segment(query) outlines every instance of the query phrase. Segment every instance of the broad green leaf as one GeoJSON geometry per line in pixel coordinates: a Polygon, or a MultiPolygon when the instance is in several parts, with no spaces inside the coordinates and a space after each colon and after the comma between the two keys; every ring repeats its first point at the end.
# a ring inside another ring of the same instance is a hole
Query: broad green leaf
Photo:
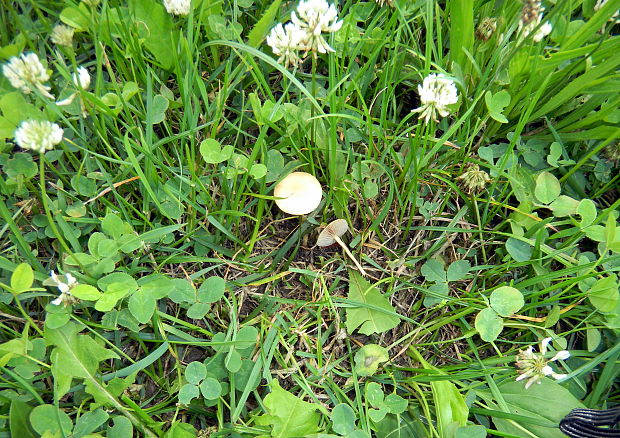
{"type": "Polygon", "coordinates": [[[105,291],[97,301],[95,305],[95,309],[99,311],[107,312],[111,310],[116,306],[117,302],[126,296],[131,292],[131,284],[116,283],[112,283],[107,286],[105,291]]]}
{"type": "Polygon", "coordinates": [[[197,436],[197,432],[193,425],[185,422],[178,421],[173,423],[169,430],[168,429],[162,438],[194,438],[197,436]]]}
{"type": "Polygon", "coordinates": [[[333,431],[338,433],[341,435],[347,435],[355,429],[356,416],[354,411],[349,405],[344,403],[340,403],[334,407],[331,413],[330,417],[333,424],[332,427],[333,431]]]}
{"type": "Polygon", "coordinates": [[[17,436],[20,438],[37,438],[38,436],[32,428],[30,424],[29,416],[33,408],[25,403],[17,399],[11,399],[8,420],[9,430],[13,432],[13,436],[17,436]]]}
{"type": "Polygon", "coordinates": [[[614,274],[596,281],[589,291],[588,296],[591,303],[596,309],[602,312],[610,312],[614,310],[619,299],[618,283],[616,274],[614,274]]]}
{"type": "Polygon", "coordinates": [[[282,0],[275,0],[270,5],[249,33],[248,38],[248,45],[252,47],[258,47],[263,39],[268,33],[270,28],[275,25],[274,21],[279,10],[282,0]]]}
{"type": "Polygon", "coordinates": [[[135,17],[135,23],[143,23],[137,28],[140,38],[144,38],[144,43],[146,47],[154,56],[164,69],[169,70],[174,64],[174,58],[173,42],[176,38],[176,34],[171,17],[167,12],[163,5],[153,0],[131,0],[127,3],[135,17]]]}
{"type": "MultiPolygon", "coordinates": [[[[540,383],[532,386],[526,390],[524,382],[519,382],[508,380],[497,386],[502,397],[502,402],[507,408],[509,413],[519,415],[523,420],[508,420],[498,417],[493,417],[493,422],[499,431],[524,438],[566,438],[564,434],[559,431],[558,424],[572,409],[584,407],[568,390],[549,378],[543,378],[540,383]],[[527,422],[527,418],[550,424],[548,428],[534,423],[527,422]]],[[[477,390],[476,394],[489,404],[491,410],[503,411],[497,407],[498,402],[490,391],[477,390]]]]}
{"type": "Polygon", "coordinates": [[[73,423],[67,414],[55,406],[48,404],[44,404],[34,408],[30,414],[30,424],[35,431],[42,435],[46,433],[53,435],[65,436],[70,435],[73,428],[73,423]]]}
{"type": "Polygon", "coordinates": [[[151,296],[149,292],[141,288],[130,296],[128,303],[128,307],[131,313],[137,321],[143,324],[149,322],[155,311],[157,300],[151,296]]]}
{"type": "Polygon", "coordinates": [[[200,391],[204,398],[208,400],[213,400],[218,399],[222,392],[222,386],[219,381],[211,377],[209,377],[199,384],[200,391]]]}
{"type": "Polygon", "coordinates": [[[133,438],[133,426],[131,422],[127,418],[120,416],[116,416],[113,421],[114,425],[108,428],[107,434],[107,438],[133,438]]]}
{"type": "Polygon", "coordinates": [[[231,157],[234,150],[233,146],[227,145],[222,147],[219,141],[209,138],[201,142],[199,149],[202,156],[206,163],[211,164],[217,164],[223,162],[227,160],[231,157]]]}
{"type": "Polygon", "coordinates": [[[80,327],[76,324],[71,322],[58,329],[45,328],[45,338],[48,345],[54,347],[50,357],[52,364],[51,370],[54,377],[55,390],[54,395],[56,400],[61,398],[70,390],[72,379],[81,379],[96,386],[102,386],[95,376],[101,361],[113,358],[118,359],[117,354],[99,345],[92,337],[85,335],[79,335],[80,327]]]}
{"type": "Polygon", "coordinates": [[[582,199],[579,204],[576,210],[577,213],[581,218],[580,226],[583,228],[587,227],[593,223],[597,216],[596,206],[592,200],[588,199],[582,199]]]}
{"type": "Polygon", "coordinates": [[[550,146],[550,152],[548,156],[547,155],[547,160],[548,164],[554,167],[558,167],[559,165],[558,161],[562,154],[563,149],[560,143],[556,142],[553,142],[550,146]]]}
{"type": "Polygon", "coordinates": [[[556,217],[563,217],[576,214],[579,201],[565,195],[561,195],[550,204],[549,207],[553,212],[556,217]]]}
{"type": "Polygon", "coordinates": [[[518,262],[523,262],[531,260],[532,251],[532,247],[527,243],[521,240],[512,237],[507,239],[505,245],[508,252],[513,259],[518,262]]]}
{"type": "Polygon", "coordinates": [[[317,405],[303,401],[297,396],[281,388],[277,380],[275,379],[270,383],[271,391],[263,401],[267,413],[257,418],[257,423],[261,425],[272,425],[271,436],[275,438],[294,438],[303,437],[320,431],[318,425],[321,417],[319,413],[317,405]]]}
{"type": "Polygon", "coordinates": [[[449,265],[447,272],[447,281],[459,281],[463,279],[471,269],[471,263],[467,260],[457,260],[449,265]]]}
{"type": "Polygon", "coordinates": [[[196,299],[196,291],[192,284],[188,280],[177,278],[172,280],[172,289],[168,296],[172,301],[178,304],[185,302],[194,302],[196,299]]]}
{"type": "Polygon", "coordinates": [[[99,408],[93,411],[87,412],[77,419],[74,430],[73,435],[76,438],[84,436],[93,432],[107,421],[110,415],[102,409],[99,408]]]}
{"type": "Polygon", "coordinates": [[[197,385],[204,379],[205,379],[207,374],[207,369],[203,362],[197,361],[193,361],[187,365],[185,372],[185,377],[188,382],[192,384],[197,385]]]}
{"type": "Polygon", "coordinates": [[[377,344],[368,344],[361,347],[356,353],[354,357],[355,367],[355,372],[360,376],[369,376],[374,374],[377,370],[379,364],[388,361],[389,357],[387,349],[377,344]]]}
{"type": "Polygon", "coordinates": [[[180,404],[187,405],[190,403],[192,399],[199,397],[199,390],[198,386],[190,383],[183,385],[180,389],[178,393],[178,399],[180,404]]]}
{"type": "Polygon", "coordinates": [[[33,104],[29,103],[21,92],[16,91],[3,94],[0,98],[0,111],[4,115],[0,120],[0,140],[4,138],[12,138],[15,130],[23,120],[32,119],[37,120],[41,120],[46,118],[44,114],[40,111],[33,104]]]}
{"type": "Polygon", "coordinates": [[[220,300],[224,296],[226,284],[225,280],[223,278],[216,276],[211,276],[205,280],[198,290],[198,301],[205,303],[214,303],[220,300]]]}
{"type": "Polygon", "coordinates": [[[102,293],[96,288],[92,286],[85,284],[79,284],[71,289],[71,294],[77,298],[82,300],[86,300],[93,301],[97,300],[101,297],[102,293]]]}
{"type": "Polygon", "coordinates": [[[541,172],[538,176],[536,180],[536,184],[534,193],[538,201],[544,204],[549,204],[555,200],[559,196],[561,191],[561,187],[558,179],[554,176],[548,172],[541,172]]]}
{"type": "Polygon", "coordinates": [[[149,121],[153,124],[157,124],[163,122],[165,119],[166,112],[168,108],[169,104],[169,100],[161,95],[157,95],[153,97],[153,98],[150,110],[151,120],[149,121]]]}
{"type": "Polygon", "coordinates": [[[423,303],[425,307],[431,307],[435,305],[439,304],[449,299],[449,293],[450,289],[447,283],[443,282],[441,283],[436,283],[429,286],[424,298],[423,303]]]}
{"type": "Polygon", "coordinates": [[[239,371],[242,365],[242,360],[241,356],[238,351],[233,348],[231,348],[226,356],[225,363],[226,369],[232,373],[235,373],[239,371]]]}
{"type": "Polygon", "coordinates": [[[376,408],[380,407],[383,403],[384,399],[384,393],[382,389],[380,384],[376,382],[367,382],[365,390],[365,398],[367,403],[376,408]]]}
{"type": "Polygon", "coordinates": [[[397,326],[400,320],[397,316],[366,306],[373,306],[391,312],[395,313],[394,309],[389,302],[381,293],[377,288],[372,285],[359,274],[351,269],[349,272],[349,293],[347,298],[349,303],[357,307],[346,307],[346,323],[347,331],[350,333],[359,328],[360,333],[368,335],[375,333],[381,333],[397,326]]]}
{"type": "Polygon", "coordinates": [[[586,341],[588,351],[591,352],[595,351],[600,344],[602,338],[600,330],[593,328],[589,327],[586,331],[586,341]]]}
{"type": "Polygon", "coordinates": [[[435,259],[429,259],[422,265],[421,270],[422,275],[425,277],[426,281],[430,281],[438,283],[446,281],[446,273],[443,264],[439,261],[435,259]]]}
{"type": "Polygon", "coordinates": [[[378,408],[372,409],[368,409],[368,415],[373,422],[377,423],[384,419],[387,414],[388,414],[388,408],[382,405],[378,408]]]}
{"type": "Polygon", "coordinates": [[[90,14],[88,8],[84,3],[80,3],[79,7],[70,7],[64,8],[61,12],[59,17],[62,22],[72,27],[78,31],[84,31],[89,28],[90,20],[90,14]]]}
{"type": "Polygon", "coordinates": [[[508,123],[508,120],[503,113],[505,107],[510,104],[511,97],[508,91],[502,90],[497,93],[493,94],[489,91],[486,92],[485,97],[485,102],[490,116],[495,120],[501,123],[508,123]]]}
{"type": "Polygon", "coordinates": [[[15,269],[11,276],[10,283],[14,293],[19,294],[31,288],[34,281],[34,273],[30,265],[26,263],[20,263],[15,269]]]}
{"type": "Polygon", "coordinates": [[[131,226],[120,218],[114,213],[108,212],[102,220],[101,225],[103,232],[114,239],[118,239],[125,234],[132,234],[133,230],[131,226]]]}
{"type": "Polygon", "coordinates": [[[147,276],[140,278],[137,283],[142,291],[146,294],[150,296],[154,299],[161,299],[167,296],[171,290],[172,286],[171,279],[163,274],[152,274],[147,276]]]}
{"type": "Polygon", "coordinates": [[[252,165],[249,171],[250,176],[257,180],[263,178],[267,173],[267,168],[264,164],[258,163],[252,165]]]}
{"type": "Polygon", "coordinates": [[[241,328],[236,334],[234,339],[235,341],[235,349],[240,350],[251,348],[255,346],[258,338],[259,333],[257,328],[254,326],[248,325],[241,328]]]}
{"type": "Polygon", "coordinates": [[[32,343],[26,339],[20,338],[15,338],[1,344],[0,345],[0,366],[5,366],[9,360],[16,356],[23,356],[28,354],[28,351],[32,349],[32,343]]]}
{"type": "Polygon", "coordinates": [[[386,396],[384,400],[384,404],[388,409],[391,414],[401,414],[406,410],[408,405],[408,401],[402,397],[394,393],[393,393],[386,396]]]}
{"type": "Polygon", "coordinates": [[[488,307],[478,313],[475,319],[475,327],[484,341],[491,342],[497,338],[503,329],[503,320],[492,308],[488,307]]]}
{"type": "Polygon", "coordinates": [[[13,157],[7,160],[3,168],[7,175],[12,178],[16,178],[21,175],[26,178],[31,178],[37,174],[38,170],[36,163],[33,160],[32,155],[20,152],[13,154],[13,157]]]}
{"type": "Polygon", "coordinates": [[[192,304],[187,311],[187,317],[193,319],[200,319],[204,317],[209,311],[212,306],[208,303],[197,302],[192,304]]]}
{"type": "Polygon", "coordinates": [[[487,436],[486,427],[479,425],[470,425],[466,426],[460,427],[456,430],[455,438],[484,438],[487,436]]]}
{"type": "Polygon", "coordinates": [[[490,307],[501,316],[508,317],[514,314],[524,306],[524,298],[522,293],[516,288],[508,286],[503,286],[496,289],[491,293],[490,300],[490,307]]]}

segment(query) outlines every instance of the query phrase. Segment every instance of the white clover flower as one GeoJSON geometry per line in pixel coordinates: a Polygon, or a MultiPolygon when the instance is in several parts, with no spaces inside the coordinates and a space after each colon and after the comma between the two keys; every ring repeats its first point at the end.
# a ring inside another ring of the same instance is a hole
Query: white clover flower
{"type": "Polygon", "coordinates": [[[393,7],[395,6],[394,4],[394,0],[375,0],[379,5],[379,6],[383,7],[386,4],[393,7]]]}
{"type": "Polygon", "coordinates": [[[71,289],[78,285],[76,278],[69,273],[59,276],[52,270],[50,273],[50,278],[44,282],[44,284],[57,287],[60,292],[59,296],[50,303],[56,305],[64,304],[66,306],[77,302],[76,298],[71,295],[71,289]]]}
{"type": "Polygon", "coordinates": [[[87,69],[83,67],[78,67],[77,72],[72,74],[72,79],[75,86],[84,90],[88,89],[91,81],[91,78],[89,74],[87,69]]]}
{"type": "Polygon", "coordinates": [[[540,13],[535,20],[525,24],[522,20],[519,23],[519,31],[522,31],[522,38],[527,38],[533,31],[534,33],[532,39],[536,42],[540,42],[541,40],[552,32],[552,25],[548,21],[538,27],[541,22],[544,14],[540,13]]]}
{"type": "Polygon", "coordinates": [[[28,53],[17,56],[11,58],[8,63],[3,66],[3,74],[9,81],[14,88],[20,89],[23,93],[28,94],[36,89],[49,98],[53,99],[53,96],[49,93],[50,87],[42,84],[49,79],[49,75],[44,67],[35,53],[28,53]]]}
{"type": "Polygon", "coordinates": [[[59,45],[70,47],[72,46],[72,41],[74,34],[74,28],[62,24],[58,24],[53,27],[51,35],[51,40],[54,44],[59,45]]]}
{"type": "Polygon", "coordinates": [[[53,148],[53,146],[58,144],[62,141],[63,135],[63,130],[56,124],[48,121],[28,120],[21,123],[21,124],[14,134],[16,144],[25,149],[33,150],[42,153],[53,148]]]}
{"type": "Polygon", "coordinates": [[[452,80],[442,74],[430,74],[424,79],[422,84],[418,86],[418,91],[422,105],[418,108],[412,111],[420,113],[419,119],[425,119],[426,124],[432,119],[437,122],[436,111],[443,117],[449,115],[450,111],[448,106],[457,103],[458,99],[457,88],[452,80]]]}
{"type": "Polygon", "coordinates": [[[321,53],[333,52],[335,50],[330,47],[322,35],[323,32],[337,32],[342,26],[342,20],[338,21],[338,11],[334,5],[329,5],[326,0],[301,0],[296,10],[292,14],[291,19],[306,35],[304,42],[304,50],[311,50],[316,54],[317,51],[321,53]]]}
{"type": "Polygon", "coordinates": [[[467,171],[460,175],[457,179],[462,181],[465,188],[468,193],[474,193],[479,191],[483,189],[490,180],[489,175],[484,171],[480,169],[478,164],[472,164],[468,166],[467,171]]]}
{"type": "Polygon", "coordinates": [[[546,355],[548,345],[552,338],[548,337],[541,341],[540,354],[534,353],[533,347],[529,346],[527,350],[523,351],[520,350],[516,357],[516,366],[519,368],[517,372],[520,374],[515,381],[527,380],[525,387],[527,389],[535,383],[540,384],[541,379],[545,376],[550,376],[557,380],[566,378],[566,374],[555,373],[549,363],[559,360],[564,360],[570,357],[570,353],[566,350],[558,351],[553,358],[546,360],[544,356],[546,355]]]}
{"type": "Polygon", "coordinates": [[[306,38],[306,33],[294,23],[290,22],[283,26],[281,22],[273,28],[266,39],[267,44],[270,46],[275,55],[279,55],[278,62],[283,63],[286,67],[290,66],[297,67],[301,60],[299,56],[299,50],[303,49],[303,42],[306,38]]]}
{"type": "Polygon", "coordinates": [[[166,9],[168,13],[175,15],[179,15],[183,16],[189,14],[191,7],[191,0],[164,0],[163,2],[166,9]]]}

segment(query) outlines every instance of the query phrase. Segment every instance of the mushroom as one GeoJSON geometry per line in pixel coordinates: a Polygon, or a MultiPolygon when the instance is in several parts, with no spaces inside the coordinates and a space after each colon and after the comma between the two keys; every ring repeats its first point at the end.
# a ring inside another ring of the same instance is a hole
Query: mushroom
{"type": "Polygon", "coordinates": [[[336,219],[327,225],[321,232],[318,237],[316,245],[322,247],[328,246],[337,243],[339,244],[347,255],[354,263],[363,276],[368,274],[366,272],[350,251],[346,245],[340,238],[344,234],[348,231],[348,225],[345,219],[336,219]]]}
{"type": "Polygon", "coordinates": [[[311,174],[304,172],[293,172],[280,181],[274,188],[274,196],[280,199],[276,199],[276,205],[284,212],[293,215],[302,215],[310,213],[317,208],[320,203],[322,196],[322,190],[319,181],[311,174]]]}

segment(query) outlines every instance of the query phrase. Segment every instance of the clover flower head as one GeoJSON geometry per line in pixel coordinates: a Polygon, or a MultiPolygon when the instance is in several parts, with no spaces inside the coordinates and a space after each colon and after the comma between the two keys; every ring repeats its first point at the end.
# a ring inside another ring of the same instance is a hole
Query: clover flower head
{"type": "Polygon", "coordinates": [[[540,25],[543,20],[543,15],[544,7],[542,7],[540,0],[527,0],[523,7],[518,29],[522,36],[522,38],[526,38],[533,33],[532,39],[536,42],[540,42],[545,37],[551,33],[552,29],[552,25],[548,22],[544,22],[544,24],[540,25]]]}
{"type": "Polygon", "coordinates": [[[538,21],[534,21],[527,24],[519,23],[519,30],[522,30],[523,34],[523,38],[526,38],[533,32],[532,38],[534,42],[540,42],[541,40],[552,32],[552,25],[548,21],[543,24],[539,27],[538,26],[542,20],[543,14],[540,14],[538,21]]]}
{"type": "Polygon", "coordinates": [[[89,87],[91,80],[90,76],[87,69],[83,67],[78,67],[77,72],[72,74],[73,84],[78,88],[85,90],[89,87]]]}
{"type": "Polygon", "coordinates": [[[458,99],[458,94],[454,81],[442,74],[430,74],[424,79],[422,84],[418,86],[418,91],[422,105],[412,111],[420,113],[419,119],[424,119],[427,124],[432,119],[437,122],[436,111],[443,117],[449,115],[450,111],[448,106],[457,103],[458,99]]]}
{"type": "Polygon", "coordinates": [[[464,186],[468,193],[473,193],[482,190],[490,180],[489,175],[484,171],[479,169],[479,164],[473,164],[468,167],[468,170],[458,177],[457,179],[462,181],[464,186]]]}
{"type": "Polygon", "coordinates": [[[571,355],[567,350],[558,351],[555,356],[548,360],[544,357],[547,351],[548,345],[552,338],[548,337],[541,341],[540,349],[540,353],[535,353],[533,347],[529,346],[525,351],[520,350],[516,357],[516,366],[520,369],[516,370],[519,374],[515,381],[527,380],[525,387],[527,389],[535,383],[539,384],[544,376],[550,376],[557,380],[565,378],[566,374],[555,373],[549,363],[559,360],[565,360],[571,355]]]}
{"type": "Polygon", "coordinates": [[[166,9],[168,13],[175,15],[179,15],[184,16],[189,14],[191,7],[191,0],[164,0],[163,2],[166,9]]]}
{"type": "Polygon", "coordinates": [[[285,25],[280,23],[273,28],[266,39],[267,44],[271,47],[274,54],[279,55],[278,62],[283,63],[286,67],[290,66],[297,67],[301,60],[299,56],[299,50],[303,48],[303,42],[306,38],[306,33],[294,23],[290,22],[285,25]]]}
{"type": "Polygon", "coordinates": [[[291,18],[292,22],[298,26],[305,34],[303,50],[317,52],[321,53],[334,52],[322,35],[325,32],[329,33],[338,31],[342,26],[342,20],[338,21],[338,12],[334,4],[328,4],[326,0],[301,0],[296,10],[292,13],[291,18]]]}
{"type": "Polygon", "coordinates": [[[59,296],[50,303],[56,305],[62,304],[66,306],[74,303],[78,301],[71,293],[71,289],[78,285],[76,278],[69,273],[59,276],[52,270],[50,273],[50,278],[44,282],[44,284],[57,287],[60,292],[59,296]]]}
{"type": "Polygon", "coordinates": [[[53,96],[49,93],[50,87],[42,84],[49,79],[49,74],[35,53],[25,53],[18,56],[12,57],[7,64],[4,65],[2,70],[4,75],[9,81],[14,88],[20,89],[23,93],[28,94],[37,89],[44,95],[49,98],[53,99],[53,96]]]}
{"type": "Polygon", "coordinates": [[[56,124],[48,121],[28,120],[23,122],[14,133],[15,141],[17,145],[25,149],[29,149],[41,153],[51,149],[62,141],[63,135],[63,130],[56,124]]]}
{"type": "Polygon", "coordinates": [[[51,40],[54,44],[68,47],[72,47],[72,41],[74,34],[74,28],[67,26],[63,24],[58,24],[53,27],[51,35],[51,40]]]}
{"type": "Polygon", "coordinates": [[[498,22],[497,18],[489,17],[485,17],[479,24],[476,29],[475,33],[475,37],[485,42],[491,39],[497,29],[498,22]]]}

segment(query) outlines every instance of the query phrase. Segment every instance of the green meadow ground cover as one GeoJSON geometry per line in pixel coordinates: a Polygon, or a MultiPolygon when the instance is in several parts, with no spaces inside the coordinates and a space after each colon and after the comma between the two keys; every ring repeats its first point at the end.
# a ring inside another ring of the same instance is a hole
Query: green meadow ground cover
{"type": "Polygon", "coordinates": [[[302,1],[232,0],[7,0],[0,9],[0,331],[0,436],[34,437],[296,437],[401,438],[563,437],[557,422],[574,407],[605,408],[620,404],[620,309],[618,274],[620,267],[620,74],[619,0],[532,1],[472,0],[302,1]],[[293,215],[284,212],[295,193],[273,189],[295,171],[313,175],[322,189],[321,199],[305,194],[293,215]]]}

